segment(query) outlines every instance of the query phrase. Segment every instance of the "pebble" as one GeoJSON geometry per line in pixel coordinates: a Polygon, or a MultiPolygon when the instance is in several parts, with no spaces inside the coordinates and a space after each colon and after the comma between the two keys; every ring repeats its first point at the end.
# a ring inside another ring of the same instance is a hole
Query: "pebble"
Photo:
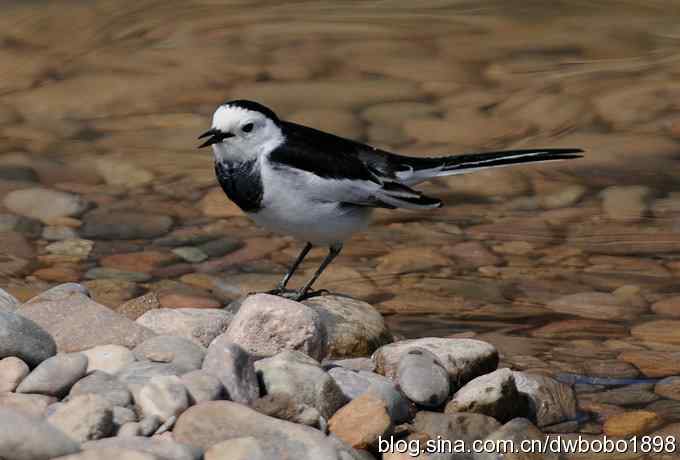
{"type": "Polygon", "coordinates": [[[558,313],[568,314],[591,319],[616,320],[623,320],[636,319],[647,310],[645,307],[623,301],[613,294],[598,292],[584,292],[562,296],[546,304],[546,308],[558,313]]]}
{"type": "Polygon", "coordinates": [[[419,411],[416,415],[412,423],[414,432],[425,433],[429,439],[450,439],[461,440],[470,446],[473,441],[483,439],[501,427],[501,424],[493,418],[481,414],[471,413],[450,413],[446,414],[437,412],[419,411]]]}
{"type": "Polygon", "coordinates": [[[478,376],[494,371],[498,364],[498,352],[493,345],[479,340],[463,338],[462,339],[429,337],[417,339],[405,340],[382,346],[374,353],[373,358],[376,363],[377,372],[393,379],[396,375],[399,361],[403,355],[413,348],[423,348],[432,352],[448,371],[452,385],[452,390],[457,390],[456,383],[458,387],[478,376]]]}
{"type": "Polygon", "coordinates": [[[18,358],[11,356],[1,359],[0,360],[0,393],[7,392],[13,392],[25,377],[29,374],[30,370],[28,366],[25,362],[18,358]]]}
{"type": "Polygon", "coordinates": [[[449,373],[434,354],[426,349],[416,348],[411,348],[399,360],[396,377],[401,391],[414,403],[427,407],[438,407],[449,397],[450,391],[449,373]]]}
{"type": "Polygon", "coordinates": [[[613,221],[629,223],[639,221],[645,215],[648,210],[652,192],[647,186],[611,186],[602,191],[601,195],[602,199],[602,206],[604,214],[613,221]]]}
{"type": "Polygon", "coordinates": [[[76,257],[79,259],[86,259],[90,254],[94,246],[94,242],[90,240],[75,238],[55,242],[50,244],[45,247],[45,251],[51,254],[76,257]]]}
{"type": "Polygon", "coordinates": [[[134,282],[124,280],[110,279],[99,279],[88,281],[83,283],[90,292],[90,297],[97,302],[115,310],[126,301],[142,293],[142,288],[134,282]]]}
{"type": "Polygon", "coordinates": [[[79,270],[75,268],[66,266],[56,266],[52,267],[48,267],[36,270],[31,275],[43,281],[64,283],[77,281],[81,278],[81,274],[79,270]]]}
{"type": "Polygon", "coordinates": [[[83,451],[88,451],[94,449],[105,449],[110,448],[131,450],[150,454],[159,459],[168,460],[200,460],[202,456],[202,451],[198,449],[172,441],[138,436],[127,436],[123,437],[118,437],[106,438],[87,442],[82,444],[83,451]]]}
{"type": "Polygon", "coordinates": [[[216,443],[205,452],[205,460],[268,460],[271,458],[265,454],[265,447],[256,438],[250,437],[240,437],[216,443]]]}
{"type": "Polygon", "coordinates": [[[320,431],[264,415],[238,403],[226,401],[209,401],[191,407],[180,415],[173,430],[174,437],[179,442],[204,449],[208,449],[219,442],[230,439],[251,436],[266,443],[271,437],[271,433],[277,433],[276,441],[267,443],[269,458],[288,458],[300,460],[338,460],[336,449],[320,431]]]}
{"type": "Polygon", "coordinates": [[[81,235],[86,238],[109,240],[120,240],[151,239],[159,237],[169,232],[173,224],[172,218],[167,216],[126,211],[113,211],[105,209],[91,211],[83,217],[83,225],[80,230],[81,235]]]}
{"type": "Polygon", "coordinates": [[[198,263],[203,261],[207,259],[208,255],[204,253],[201,249],[193,247],[177,247],[172,250],[173,253],[182,259],[187,262],[194,263],[198,263]]]}
{"type": "Polygon", "coordinates": [[[97,303],[82,293],[75,292],[64,298],[56,298],[52,300],[45,298],[37,299],[22,305],[18,311],[25,317],[34,321],[52,335],[60,351],[68,352],[85,350],[100,345],[120,345],[131,348],[154,335],[152,331],[141,326],[97,303]]]}
{"type": "Polygon", "coordinates": [[[250,404],[261,395],[257,377],[253,363],[253,358],[237,344],[230,342],[228,337],[224,334],[217,337],[210,345],[202,365],[204,371],[218,378],[223,386],[227,396],[230,400],[244,404],[250,404]]]}
{"type": "Polygon", "coordinates": [[[319,413],[315,408],[303,404],[299,404],[287,394],[276,393],[266,395],[256,400],[252,404],[252,408],[263,414],[283,420],[314,427],[318,427],[325,423],[319,413]]]}
{"type": "Polygon", "coordinates": [[[164,362],[170,362],[176,366],[183,369],[187,372],[200,369],[206,354],[206,349],[202,346],[191,341],[185,338],[171,335],[158,335],[147,340],[135,347],[133,351],[135,358],[140,361],[146,360],[164,362]]]}
{"type": "Polygon", "coordinates": [[[149,329],[158,334],[173,335],[185,338],[203,346],[208,347],[214,339],[226,331],[234,316],[231,312],[225,310],[184,308],[178,309],[156,308],[147,311],[137,318],[136,323],[149,329]]]}
{"type": "Polygon", "coordinates": [[[222,303],[213,298],[201,295],[196,295],[170,292],[168,293],[163,293],[159,295],[159,300],[161,308],[204,308],[215,309],[222,308],[222,303]]]}
{"type": "Polygon", "coordinates": [[[328,368],[328,373],[335,381],[340,388],[347,400],[352,400],[365,393],[370,392],[379,397],[385,402],[391,419],[396,423],[400,423],[406,421],[410,416],[410,405],[409,401],[402,392],[398,390],[394,382],[388,378],[370,371],[355,370],[338,367],[328,368]]]}
{"type": "Polygon", "coordinates": [[[4,408],[0,408],[0,458],[23,460],[45,460],[79,452],[80,448],[77,442],[46,421],[4,408]]]}
{"type": "Polygon", "coordinates": [[[604,433],[609,436],[628,438],[632,436],[642,435],[654,430],[662,425],[662,419],[656,413],[648,411],[639,410],[637,411],[628,412],[613,415],[606,420],[603,427],[604,433]]]}
{"type": "Polygon", "coordinates": [[[334,379],[323,370],[318,362],[299,351],[284,351],[274,356],[256,361],[255,368],[259,380],[266,394],[286,394],[300,406],[304,405],[315,408],[325,419],[329,419],[335,412],[347,402],[346,398],[334,379]]]}
{"type": "Polygon", "coordinates": [[[20,304],[19,300],[6,291],[0,287],[0,311],[12,312],[17,309],[20,304]]]}
{"type": "Polygon", "coordinates": [[[158,268],[176,261],[177,257],[170,252],[164,251],[144,250],[146,251],[113,254],[103,257],[98,261],[102,267],[112,268],[124,271],[144,273],[148,274],[158,268]]]}
{"type": "Polygon", "coordinates": [[[572,387],[546,376],[521,372],[513,372],[516,387],[519,392],[528,398],[530,419],[536,423],[539,427],[551,425],[576,418],[576,400],[572,387]]]}
{"type": "Polygon", "coordinates": [[[43,188],[26,188],[28,189],[15,190],[8,193],[5,197],[3,201],[4,206],[14,213],[23,216],[46,222],[56,218],[70,216],[77,216],[87,209],[88,203],[79,196],[69,193],[43,188]]]}
{"type": "Polygon", "coordinates": [[[125,407],[132,404],[132,395],[126,384],[119,380],[113,375],[103,371],[95,370],[90,372],[84,377],[76,382],[71,388],[69,398],[87,394],[95,394],[107,400],[115,407],[125,407]]]}
{"type": "Polygon", "coordinates": [[[109,401],[95,394],[83,394],[72,398],[62,404],[48,417],[48,421],[70,437],[80,443],[111,436],[114,430],[113,417],[113,407],[109,401]]]}
{"type": "Polygon", "coordinates": [[[32,245],[21,232],[8,231],[6,232],[0,232],[0,254],[10,255],[22,258],[29,259],[33,258],[35,255],[35,251],[32,245]]]}
{"type": "Polygon", "coordinates": [[[27,414],[38,418],[42,418],[50,405],[57,402],[57,398],[38,394],[4,393],[0,395],[0,408],[12,410],[27,414]]]}
{"type": "Polygon", "coordinates": [[[63,226],[45,226],[42,233],[42,238],[48,241],[60,241],[64,240],[77,239],[78,235],[77,231],[72,228],[63,226]]]}
{"type": "Polygon", "coordinates": [[[381,257],[377,268],[378,272],[395,275],[416,272],[423,272],[450,265],[452,261],[436,248],[428,247],[408,247],[396,249],[381,257]]]}
{"type": "Polygon", "coordinates": [[[393,426],[384,401],[370,393],[366,393],[356,398],[337,411],[329,420],[329,431],[336,436],[354,448],[361,449],[366,449],[376,445],[379,437],[384,437],[392,431],[393,426]]]}
{"type": "Polygon", "coordinates": [[[220,257],[230,253],[242,247],[243,245],[242,241],[232,238],[220,238],[203,243],[198,246],[201,252],[205,254],[209,257],[220,257]]]}
{"type": "Polygon", "coordinates": [[[386,326],[382,316],[374,307],[363,301],[340,296],[329,295],[316,297],[302,302],[317,312],[326,330],[327,340],[327,356],[334,358],[346,358],[368,356],[380,346],[392,342],[393,338],[386,326]]]}
{"type": "MultiPolygon", "coordinates": [[[[654,392],[662,397],[674,400],[680,400],[680,376],[671,376],[673,377],[668,377],[661,380],[656,384],[654,388],[654,392]]],[[[0,361],[0,365],[3,363],[0,361]]]]}
{"type": "Polygon", "coordinates": [[[617,358],[634,365],[637,368],[647,377],[652,378],[666,377],[680,374],[680,352],[648,351],[639,351],[634,350],[622,352],[617,358]]]}
{"type": "Polygon", "coordinates": [[[124,271],[117,269],[102,267],[96,267],[85,272],[84,277],[91,280],[110,279],[121,281],[126,281],[132,283],[142,283],[150,280],[151,276],[145,273],[124,271]]]}
{"type": "Polygon", "coordinates": [[[42,362],[27,376],[21,382],[16,389],[16,393],[35,393],[58,397],[66,395],[75,382],[85,375],[87,368],[88,361],[86,356],[80,353],[61,353],[49,358],[42,362]]]}
{"type": "Polygon", "coordinates": [[[680,296],[673,296],[658,301],[653,304],[651,308],[653,312],[659,315],[671,317],[676,318],[680,317],[680,296]]]}
{"type": "Polygon", "coordinates": [[[512,371],[506,367],[473,379],[455,393],[452,400],[446,406],[445,413],[472,412],[490,416],[503,423],[507,422],[516,417],[526,416],[528,411],[527,402],[518,392],[512,371]]]}
{"type": "Polygon", "coordinates": [[[477,241],[467,241],[448,247],[442,248],[442,253],[448,256],[454,257],[458,261],[465,267],[475,268],[482,266],[494,266],[500,264],[502,259],[487,249],[484,245],[477,241]]]}
{"type": "Polygon", "coordinates": [[[657,342],[680,345],[680,320],[654,320],[633,326],[631,329],[631,335],[644,341],[653,342],[657,342]]]}
{"type": "Polygon", "coordinates": [[[137,399],[140,391],[154,376],[178,376],[184,373],[185,369],[170,363],[163,363],[147,361],[135,361],[122,370],[116,375],[117,379],[124,383],[133,395],[133,399],[137,399]]]}
{"type": "Polygon", "coordinates": [[[57,460],[158,460],[158,457],[152,454],[137,451],[128,449],[118,448],[98,448],[84,451],[74,454],[61,457],[57,460]]]}
{"type": "Polygon", "coordinates": [[[23,316],[10,312],[0,311],[0,358],[11,357],[16,357],[27,363],[30,367],[34,367],[46,359],[56,354],[57,346],[54,340],[47,331],[38,324],[30,319],[23,316]]]}
{"type": "MultiPolygon", "coordinates": [[[[545,435],[534,425],[528,419],[518,417],[511,420],[506,423],[501,427],[487,436],[484,441],[503,443],[513,442],[515,446],[525,445],[536,442],[545,443],[545,435]]],[[[549,446],[547,451],[541,453],[536,456],[532,454],[517,454],[513,452],[503,452],[503,444],[498,444],[498,450],[491,452],[475,452],[472,457],[476,460],[498,460],[502,459],[509,460],[531,459],[534,458],[544,460],[557,460],[561,458],[557,452],[552,452],[549,446]]]]}
{"type": "Polygon", "coordinates": [[[226,391],[220,379],[208,372],[203,370],[195,370],[182,375],[180,378],[186,388],[189,398],[189,404],[194,405],[205,401],[209,401],[221,399],[225,399],[226,391]]]}
{"type": "Polygon", "coordinates": [[[592,393],[582,393],[578,396],[579,401],[584,400],[591,400],[595,402],[620,406],[635,406],[652,402],[658,399],[658,396],[652,392],[650,388],[646,388],[641,384],[635,384],[592,393]]]}
{"type": "Polygon", "coordinates": [[[318,360],[324,359],[327,351],[326,331],[319,314],[312,308],[298,302],[267,294],[258,294],[248,297],[244,300],[225,333],[228,340],[239,345],[248,352],[259,357],[271,356],[283,350],[298,350],[318,360]]]}
{"type": "Polygon", "coordinates": [[[107,184],[129,188],[141,187],[150,183],[154,178],[152,173],[133,163],[111,158],[98,158],[94,163],[97,172],[105,180],[107,184]]]}
{"type": "Polygon", "coordinates": [[[135,360],[135,356],[128,348],[118,345],[102,345],[81,351],[88,359],[87,373],[97,370],[112,374],[116,373],[135,360]]]}
{"type": "Polygon", "coordinates": [[[115,426],[119,429],[124,424],[133,422],[137,422],[138,418],[136,412],[132,409],[128,407],[119,406],[113,405],[113,422],[115,426]]]}
{"type": "Polygon", "coordinates": [[[135,397],[135,401],[140,408],[145,417],[154,416],[159,417],[162,422],[166,422],[172,418],[177,416],[189,407],[189,397],[186,388],[178,376],[161,376],[153,376],[139,391],[139,396],[135,397]]]}

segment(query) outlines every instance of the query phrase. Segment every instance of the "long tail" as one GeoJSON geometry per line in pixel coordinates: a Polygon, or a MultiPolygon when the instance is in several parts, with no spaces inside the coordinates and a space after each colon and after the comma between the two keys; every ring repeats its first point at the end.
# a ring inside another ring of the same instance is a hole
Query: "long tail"
{"type": "Polygon", "coordinates": [[[436,158],[425,158],[403,157],[401,163],[405,165],[405,169],[396,173],[399,180],[406,185],[412,185],[436,177],[466,173],[484,169],[509,166],[516,164],[581,158],[583,150],[574,148],[562,148],[558,149],[536,149],[514,150],[468,154],[436,158]]]}

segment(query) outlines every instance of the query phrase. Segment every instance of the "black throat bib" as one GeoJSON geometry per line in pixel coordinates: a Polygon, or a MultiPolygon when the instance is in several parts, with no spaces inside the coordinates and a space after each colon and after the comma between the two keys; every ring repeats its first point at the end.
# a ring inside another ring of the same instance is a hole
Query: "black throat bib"
{"type": "Polygon", "coordinates": [[[240,163],[222,163],[218,161],[215,162],[215,171],[219,184],[227,196],[231,200],[243,211],[252,213],[258,211],[262,208],[263,186],[260,173],[255,166],[256,160],[252,160],[240,163]]]}

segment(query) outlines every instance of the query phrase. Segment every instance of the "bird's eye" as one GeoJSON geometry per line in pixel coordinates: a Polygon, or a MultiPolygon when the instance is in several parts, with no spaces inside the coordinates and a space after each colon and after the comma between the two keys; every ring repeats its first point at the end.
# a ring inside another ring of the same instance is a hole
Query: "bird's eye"
{"type": "Polygon", "coordinates": [[[250,132],[253,130],[254,126],[254,124],[252,123],[247,123],[241,128],[243,132],[250,132]]]}

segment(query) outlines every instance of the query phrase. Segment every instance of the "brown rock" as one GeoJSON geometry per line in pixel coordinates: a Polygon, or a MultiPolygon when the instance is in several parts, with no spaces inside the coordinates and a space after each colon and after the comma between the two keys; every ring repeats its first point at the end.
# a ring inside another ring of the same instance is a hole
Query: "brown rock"
{"type": "Polygon", "coordinates": [[[356,398],[336,412],[329,420],[329,431],[354,448],[365,449],[375,445],[379,437],[387,435],[393,428],[391,420],[388,414],[385,402],[370,393],[366,393],[356,398]]]}
{"type": "Polygon", "coordinates": [[[150,292],[142,296],[129,300],[121,305],[115,311],[133,321],[140,317],[146,312],[153,309],[161,308],[157,294],[153,292],[150,292]]]}
{"type": "Polygon", "coordinates": [[[674,296],[664,299],[660,300],[654,303],[651,308],[656,314],[665,316],[674,317],[680,317],[680,296],[674,296]]]}
{"type": "Polygon", "coordinates": [[[466,266],[473,267],[498,265],[501,261],[500,258],[491,252],[483,245],[477,241],[470,241],[466,242],[460,243],[450,247],[444,247],[440,253],[453,257],[460,261],[466,266]]]}
{"type": "Polygon", "coordinates": [[[427,271],[437,267],[446,266],[450,265],[451,261],[446,257],[442,255],[440,250],[429,247],[424,248],[420,247],[407,247],[409,248],[397,249],[380,258],[380,261],[377,270],[380,272],[395,274],[424,271],[427,271]]]}
{"type": "Polygon", "coordinates": [[[221,218],[238,216],[242,216],[243,214],[236,204],[226,197],[223,190],[219,187],[214,187],[207,193],[199,203],[199,207],[206,216],[211,217],[221,218]]]}
{"type": "Polygon", "coordinates": [[[567,320],[557,321],[538,328],[532,331],[531,335],[535,337],[562,339],[591,338],[612,337],[622,337],[627,335],[627,328],[621,324],[616,324],[611,322],[581,319],[583,320],[567,320]]]}
{"type": "Polygon", "coordinates": [[[198,272],[208,273],[221,271],[227,268],[263,258],[273,252],[281,249],[287,244],[283,238],[272,238],[256,237],[245,240],[243,247],[220,258],[201,263],[196,266],[198,272]]]}
{"type": "Polygon", "coordinates": [[[605,434],[610,436],[623,437],[627,438],[633,436],[645,434],[657,428],[662,424],[662,420],[656,413],[647,411],[639,410],[610,416],[605,422],[603,427],[605,434]]]}
{"type": "Polygon", "coordinates": [[[75,282],[79,281],[81,276],[81,272],[73,267],[65,266],[55,266],[53,267],[49,267],[36,270],[33,274],[35,277],[45,281],[62,283],[75,282]]]}
{"type": "Polygon", "coordinates": [[[167,265],[178,259],[172,252],[150,251],[143,251],[143,252],[116,254],[103,257],[99,262],[102,267],[113,268],[132,272],[149,273],[160,266],[167,265]]]}
{"type": "Polygon", "coordinates": [[[516,219],[495,223],[478,225],[467,228],[466,233],[472,238],[480,240],[511,241],[524,241],[533,244],[547,244],[553,241],[555,237],[553,232],[544,220],[536,218],[524,218],[522,219],[516,219]]]}
{"type": "Polygon", "coordinates": [[[52,396],[37,394],[7,393],[0,393],[0,408],[5,409],[10,409],[41,418],[45,416],[45,412],[48,406],[58,401],[58,399],[52,396]]]}
{"type": "Polygon", "coordinates": [[[611,320],[634,319],[640,316],[646,309],[621,300],[612,294],[599,292],[584,292],[561,297],[550,302],[545,307],[557,313],[569,314],[586,318],[597,319],[611,320]]]}
{"type": "Polygon", "coordinates": [[[680,374],[680,352],[648,351],[626,351],[618,356],[619,359],[634,365],[647,377],[652,378],[665,377],[680,374]]]}
{"type": "Polygon", "coordinates": [[[566,243],[571,246],[579,248],[586,252],[619,255],[630,255],[634,254],[655,256],[659,254],[674,253],[680,252],[680,233],[670,228],[635,225],[607,224],[588,225],[581,223],[570,226],[566,243]]]}
{"type": "Polygon", "coordinates": [[[27,240],[23,234],[15,231],[2,231],[0,234],[0,254],[10,255],[26,259],[34,258],[35,252],[31,244],[27,240]]]}
{"type": "Polygon", "coordinates": [[[665,398],[676,400],[680,400],[680,377],[676,376],[664,378],[656,384],[654,388],[655,393],[665,398]]]}
{"type": "Polygon", "coordinates": [[[163,308],[222,308],[222,303],[213,298],[182,293],[174,292],[169,292],[165,293],[161,293],[159,297],[160,306],[163,308]]]}
{"type": "Polygon", "coordinates": [[[645,341],[666,343],[680,345],[680,320],[658,320],[644,323],[634,326],[631,330],[631,335],[645,341]]]}
{"type": "Polygon", "coordinates": [[[126,301],[141,294],[142,288],[133,282],[124,280],[112,279],[99,279],[84,282],[83,285],[87,287],[93,300],[115,310],[126,301]]]}

